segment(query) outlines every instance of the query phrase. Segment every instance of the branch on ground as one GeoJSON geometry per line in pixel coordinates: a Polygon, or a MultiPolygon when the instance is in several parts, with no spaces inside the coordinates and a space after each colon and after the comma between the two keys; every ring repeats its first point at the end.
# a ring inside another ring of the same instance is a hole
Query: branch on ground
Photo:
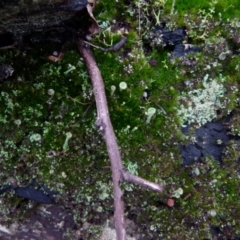
{"type": "Polygon", "coordinates": [[[163,189],[163,185],[159,184],[153,183],[144,179],[134,175],[124,170],[119,149],[116,138],[110,118],[109,113],[104,84],[101,74],[91,50],[89,45],[84,41],[79,39],[77,43],[79,51],[82,56],[92,82],[93,90],[96,103],[97,111],[97,119],[95,123],[96,128],[101,132],[107,147],[108,154],[111,162],[111,167],[113,183],[114,199],[114,214],[115,228],[117,235],[118,240],[126,240],[126,235],[124,223],[124,210],[123,193],[120,187],[120,182],[125,181],[138,184],[144,187],[161,193],[163,189]]]}

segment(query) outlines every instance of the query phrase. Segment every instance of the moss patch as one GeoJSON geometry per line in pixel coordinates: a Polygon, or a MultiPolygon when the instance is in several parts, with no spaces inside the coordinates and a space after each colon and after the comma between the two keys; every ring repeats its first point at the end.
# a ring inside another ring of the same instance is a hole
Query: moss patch
{"type": "MultiPolygon", "coordinates": [[[[227,115],[234,110],[236,114],[230,122],[229,129],[234,136],[239,135],[238,107],[239,103],[239,38],[239,19],[235,19],[238,10],[220,1],[212,6],[203,1],[190,5],[186,1],[176,2],[175,8],[180,14],[169,15],[171,2],[157,6],[154,14],[150,6],[158,1],[145,2],[142,6],[138,1],[127,2],[100,1],[95,13],[103,32],[93,39],[94,44],[108,47],[119,40],[123,31],[128,30],[128,43],[118,52],[103,52],[94,48],[94,53],[103,77],[112,121],[117,137],[125,167],[130,171],[152,181],[165,183],[166,187],[164,193],[158,194],[141,189],[136,186],[124,184],[126,207],[126,215],[137,223],[139,234],[148,239],[188,239],[211,238],[212,227],[217,227],[222,238],[232,238],[240,233],[238,198],[239,192],[238,161],[240,144],[236,141],[230,141],[224,153],[223,164],[219,165],[209,157],[202,159],[202,162],[186,167],[182,167],[179,146],[184,140],[181,131],[181,122],[177,113],[179,106],[179,99],[182,94],[203,89],[202,81],[206,75],[220,83],[220,78],[224,78],[224,94],[221,98],[222,108],[216,108],[219,118],[227,115]],[[148,39],[148,34],[155,26],[158,20],[166,21],[168,28],[173,30],[179,27],[186,26],[191,42],[202,47],[204,51],[196,55],[188,55],[181,59],[170,59],[168,50],[160,46],[152,46],[148,39]],[[147,112],[149,108],[156,108],[156,112],[147,125],[147,112]],[[168,207],[166,203],[172,197],[176,202],[173,208],[168,207]],[[183,194],[177,198],[175,193],[179,188],[183,189],[183,194]],[[127,84],[127,89],[121,90],[119,85],[122,81],[127,84]],[[149,90],[149,98],[143,99],[144,90],[149,90]],[[149,60],[154,60],[154,67],[149,64],[149,60]],[[190,61],[193,65],[186,65],[185,61],[190,61]]],[[[34,179],[61,194],[57,198],[57,202],[62,203],[74,210],[75,221],[81,226],[86,222],[102,225],[113,212],[111,174],[106,149],[101,136],[93,126],[96,116],[95,105],[90,80],[74,44],[65,48],[65,56],[60,63],[50,63],[46,58],[47,53],[55,51],[54,45],[42,46],[24,54],[17,50],[3,51],[0,60],[5,63],[12,64],[15,70],[13,77],[1,85],[0,100],[1,145],[0,162],[3,170],[0,174],[1,185],[12,183],[12,178],[18,186],[26,186],[34,179]],[[73,136],[66,140],[68,131],[73,136]]],[[[2,218],[6,221],[13,219],[25,218],[28,211],[28,205],[11,193],[6,193],[2,199],[2,218]],[[20,206],[15,214],[9,211],[15,205],[20,206]]],[[[95,229],[84,234],[87,239],[94,238],[97,234],[95,229]]]]}

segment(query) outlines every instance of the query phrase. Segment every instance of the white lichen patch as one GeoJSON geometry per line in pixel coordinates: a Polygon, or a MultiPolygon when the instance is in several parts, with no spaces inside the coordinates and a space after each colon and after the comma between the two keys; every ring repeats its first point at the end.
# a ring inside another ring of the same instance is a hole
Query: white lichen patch
{"type": "Polygon", "coordinates": [[[220,80],[212,79],[206,75],[202,82],[203,88],[197,89],[187,92],[183,92],[179,98],[180,105],[177,111],[181,121],[182,127],[186,124],[196,123],[200,126],[216,118],[217,114],[217,110],[222,109],[225,107],[222,99],[224,95],[225,89],[222,83],[219,82],[224,82],[224,78],[221,77],[220,80]]]}

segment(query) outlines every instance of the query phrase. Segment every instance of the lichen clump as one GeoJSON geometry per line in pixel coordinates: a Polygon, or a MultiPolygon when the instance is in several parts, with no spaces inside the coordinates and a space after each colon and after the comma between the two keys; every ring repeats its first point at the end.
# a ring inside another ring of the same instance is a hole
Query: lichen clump
{"type": "Polygon", "coordinates": [[[184,92],[179,96],[179,100],[181,104],[179,109],[177,109],[179,115],[181,120],[182,126],[186,124],[196,123],[200,126],[206,123],[211,121],[217,117],[217,110],[222,109],[226,107],[223,103],[223,99],[225,91],[225,88],[222,82],[224,82],[224,78],[221,77],[220,80],[214,79],[209,78],[208,73],[204,78],[202,82],[203,88],[196,89],[188,92],[184,92]]]}

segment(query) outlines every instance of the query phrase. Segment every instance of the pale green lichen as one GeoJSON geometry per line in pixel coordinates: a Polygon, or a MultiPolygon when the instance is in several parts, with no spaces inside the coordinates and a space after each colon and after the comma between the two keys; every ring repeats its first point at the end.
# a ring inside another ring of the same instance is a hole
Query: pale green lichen
{"type": "Polygon", "coordinates": [[[31,135],[30,136],[29,138],[31,142],[37,142],[41,141],[41,137],[42,138],[40,134],[36,133],[31,135]]]}
{"type": "Polygon", "coordinates": [[[55,92],[53,89],[48,89],[48,95],[53,96],[54,96],[55,92]]]}
{"type": "Polygon", "coordinates": [[[178,198],[180,198],[183,193],[183,189],[182,188],[178,188],[178,189],[174,191],[171,197],[178,198]]]}
{"type": "Polygon", "coordinates": [[[149,124],[151,120],[151,119],[156,112],[156,108],[151,107],[144,113],[148,116],[147,117],[146,123],[149,124]]]}
{"type": "Polygon", "coordinates": [[[72,133],[71,132],[67,132],[66,135],[66,137],[63,145],[63,149],[64,153],[66,151],[68,151],[69,147],[68,142],[69,144],[69,140],[72,136],[72,133]]]}
{"type": "Polygon", "coordinates": [[[127,83],[125,82],[120,82],[119,86],[120,90],[124,90],[127,89],[127,83]]]}
{"type": "Polygon", "coordinates": [[[76,67],[71,64],[68,64],[68,70],[67,70],[63,73],[66,75],[74,71],[75,69],[76,71],[76,67]]]}
{"type": "Polygon", "coordinates": [[[111,88],[111,96],[113,96],[116,89],[116,86],[112,85],[111,88]]]}
{"type": "Polygon", "coordinates": [[[200,126],[212,120],[217,117],[217,110],[225,108],[224,102],[222,100],[225,92],[225,88],[222,83],[225,79],[222,77],[220,77],[220,84],[218,80],[209,78],[207,74],[202,81],[203,88],[196,89],[188,92],[184,92],[180,95],[179,99],[180,105],[177,110],[183,126],[186,124],[196,123],[200,126]]]}

